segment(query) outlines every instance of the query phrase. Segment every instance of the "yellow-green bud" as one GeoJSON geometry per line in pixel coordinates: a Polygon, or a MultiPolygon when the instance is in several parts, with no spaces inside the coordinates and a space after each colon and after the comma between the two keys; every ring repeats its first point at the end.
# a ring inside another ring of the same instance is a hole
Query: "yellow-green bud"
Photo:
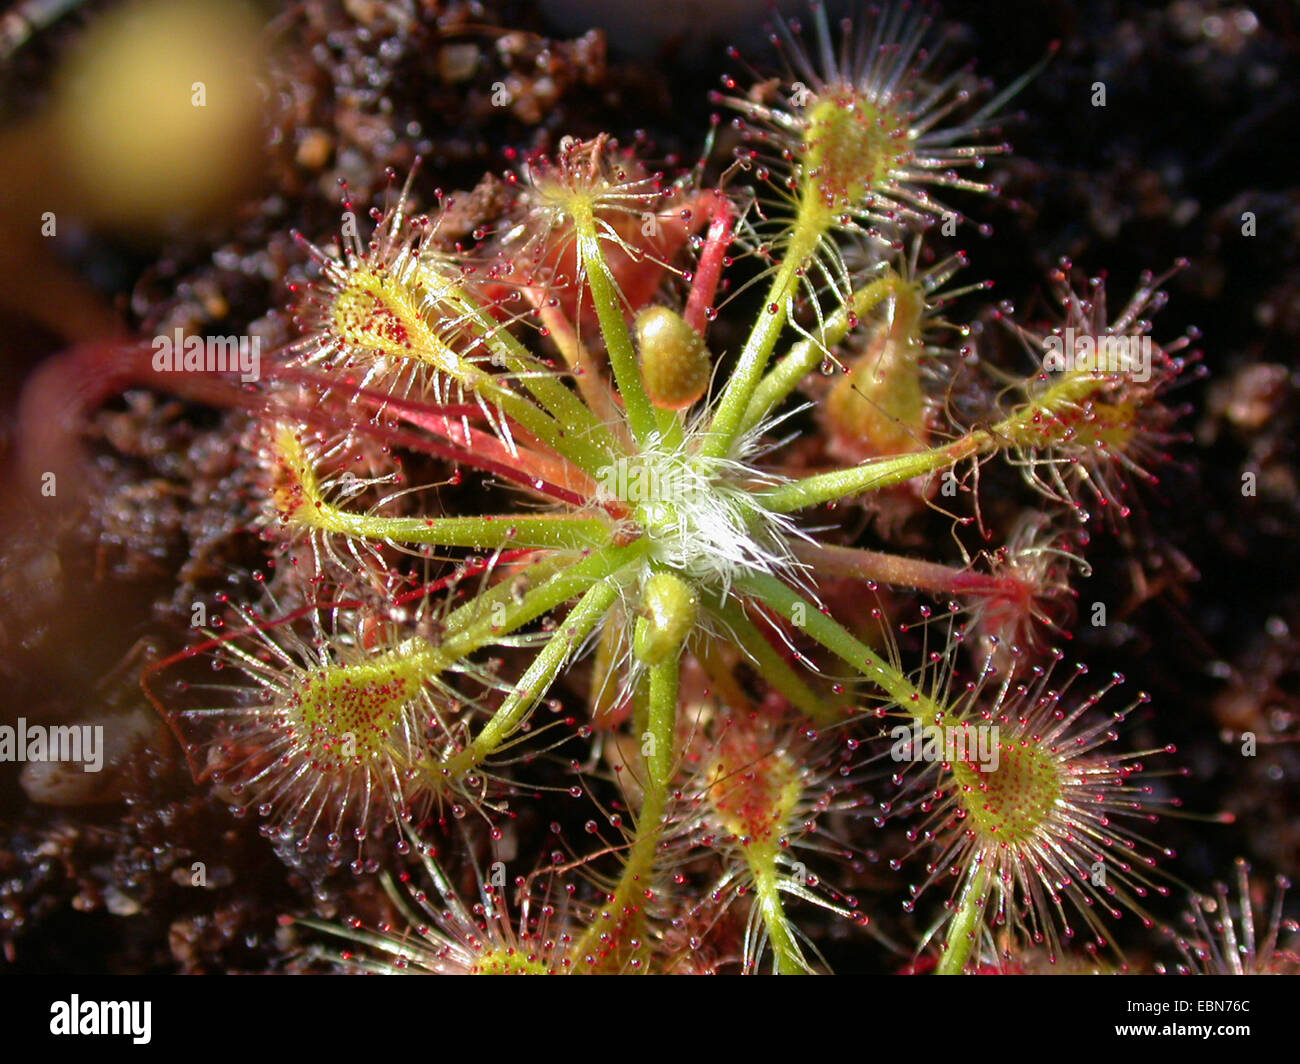
{"type": "Polygon", "coordinates": [[[924,394],[918,357],[920,345],[883,330],[873,336],[864,353],[853,361],[849,372],[838,381],[827,397],[823,409],[823,415],[836,445],[842,454],[856,461],[878,456],[899,454],[924,449],[929,443],[924,394]]]}
{"type": "Polygon", "coordinates": [[[650,576],[643,589],[642,598],[643,612],[636,625],[633,642],[633,652],[639,660],[648,665],[660,664],[679,652],[694,626],[698,613],[698,596],[691,586],[675,574],[661,571],[650,576]]]}
{"type": "Polygon", "coordinates": [[[707,389],[711,367],[711,358],[702,338],[680,315],[665,307],[653,307],[645,309],[636,317],[635,328],[641,368],[646,390],[651,400],[657,407],[674,410],[686,408],[699,399],[707,389]]]}

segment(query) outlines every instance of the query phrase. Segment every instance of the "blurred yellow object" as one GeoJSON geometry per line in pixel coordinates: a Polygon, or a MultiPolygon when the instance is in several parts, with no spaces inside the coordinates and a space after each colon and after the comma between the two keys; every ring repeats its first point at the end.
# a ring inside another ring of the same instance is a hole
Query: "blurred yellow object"
{"type": "Polygon", "coordinates": [[[208,3],[195,0],[143,0],[109,12],[91,27],[61,73],[48,126],[57,181],[65,194],[68,208],[92,221],[115,227],[156,232],[190,218],[206,216],[235,201],[257,169],[260,96],[255,78],[260,64],[261,23],[250,9],[239,3],[208,3]]]}

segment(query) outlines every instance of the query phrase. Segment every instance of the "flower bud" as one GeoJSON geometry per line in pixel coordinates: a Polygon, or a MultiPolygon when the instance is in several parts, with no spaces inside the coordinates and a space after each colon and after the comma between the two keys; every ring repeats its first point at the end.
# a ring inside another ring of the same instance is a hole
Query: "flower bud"
{"type": "Polygon", "coordinates": [[[646,581],[642,595],[643,615],[639,620],[634,634],[633,649],[637,659],[648,665],[658,665],[679,652],[695,623],[698,612],[698,597],[694,589],[677,575],[667,572],[657,572],[646,581]]]}
{"type": "Polygon", "coordinates": [[[635,328],[642,373],[647,393],[654,404],[661,408],[675,410],[688,407],[700,398],[707,388],[711,369],[711,358],[702,338],[680,315],[665,307],[657,306],[642,311],[636,319],[635,328]]]}
{"type": "Polygon", "coordinates": [[[881,329],[870,341],[864,353],[854,360],[847,373],[836,382],[825,403],[824,418],[831,433],[836,450],[853,461],[920,450],[928,445],[925,404],[918,361],[919,345],[897,335],[897,330],[881,329]]]}

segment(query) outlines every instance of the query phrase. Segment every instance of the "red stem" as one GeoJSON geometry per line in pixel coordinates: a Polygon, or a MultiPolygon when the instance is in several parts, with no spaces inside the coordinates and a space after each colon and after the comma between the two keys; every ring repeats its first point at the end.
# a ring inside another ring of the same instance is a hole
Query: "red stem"
{"type": "Polygon", "coordinates": [[[819,573],[889,584],[924,591],[954,594],[986,593],[1015,598],[1028,590],[1025,583],[1008,574],[995,575],[872,550],[800,543],[794,549],[799,559],[813,565],[819,573]]]}
{"type": "Polygon", "coordinates": [[[694,272],[689,296],[683,319],[701,336],[705,336],[708,326],[708,312],[712,309],[720,282],[725,258],[733,235],[733,207],[729,199],[720,192],[714,192],[706,212],[712,219],[705,243],[694,272]]]}

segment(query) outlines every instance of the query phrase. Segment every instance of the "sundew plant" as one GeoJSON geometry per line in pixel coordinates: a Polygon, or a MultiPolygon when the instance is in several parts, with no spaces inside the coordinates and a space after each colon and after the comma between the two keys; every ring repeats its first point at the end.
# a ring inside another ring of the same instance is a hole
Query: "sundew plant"
{"type": "MultiPolygon", "coordinates": [[[[345,202],[339,231],[300,234],[310,276],[292,295],[294,342],[262,356],[259,379],[236,390],[253,423],[237,446],[266,557],[260,598],[232,602],[195,640],[147,669],[143,687],[183,746],[198,784],[254,819],[284,859],[379,879],[405,924],[310,919],[293,931],[317,962],[350,970],[480,973],[824,972],[826,940],[879,935],[880,905],[906,904],[916,940],[888,945],[916,972],[1127,971],[1124,926],[1156,924],[1159,897],[1180,891],[1158,819],[1178,805],[1176,751],[1136,748],[1123,724],[1148,698],[1064,653],[1092,540],[1141,536],[1141,497],[1182,440],[1172,393],[1194,360],[1187,338],[1160,338],[1161,276],[1118,294],[1061,261],[1032,315],[993,301],[958,249],[999,191],[984,178],[991,158],[1005,154],[1014,97],[1035,72],[999,90],[948,63],[931,10],[892,3],[838,23],[817,7],[772,25],[779,65],[722,76],[697,167],[665,172],[630,129],[559,140],[553,150],[518,159],[504,180],[510,202],[466,242],[444,237],[451,203],[422,212],[406,175],[398,175],[382,208],[345,202]],[[542,866],[516,867],[509,832],[552,833],[542,866]],[[839,885],[869,866],[898,885],[889,901],[839,885]]],[[[1194,936],[1177,940],[1189,967],[1206,954],[1194,936]]]]}

